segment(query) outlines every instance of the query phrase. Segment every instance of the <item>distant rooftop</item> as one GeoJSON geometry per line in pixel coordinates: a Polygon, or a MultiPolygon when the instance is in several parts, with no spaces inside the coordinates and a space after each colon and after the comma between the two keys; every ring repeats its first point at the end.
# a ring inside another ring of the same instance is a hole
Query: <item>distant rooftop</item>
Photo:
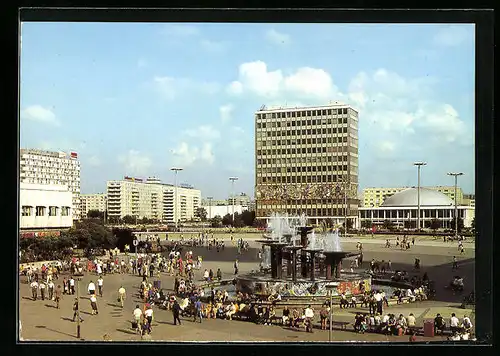
{"type": "Polygon", "coordinates": [[[256,113],[268,112],[277,111],[284,110],[282,111],[297,110],[302,110],[307,109],[305,110],[324,109],[330,108],[347,107],[353,107],[350,105],[346,104],[339,101],[333,101],[328,104],[329,105],[303,106],[287,106],[286,104],[283,106],[270,106],[262,105],[262,106],[256,113]]]}

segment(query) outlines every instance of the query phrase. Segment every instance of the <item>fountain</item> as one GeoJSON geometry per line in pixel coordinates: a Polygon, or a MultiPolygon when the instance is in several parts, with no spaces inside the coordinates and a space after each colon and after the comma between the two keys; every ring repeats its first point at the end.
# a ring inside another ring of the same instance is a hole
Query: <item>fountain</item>
{"type": "Polygon", "coordinates": [[[263,244],[264,251],[270,251],[263,254],[263,264],[271,267],[271,275],[263,271],[236,276],[236,290],[249,294],[265,296],[278,292],[283,296],[327,296],[327,285],[337,286],[337,293],[356,294],[360,292],[360,285],[364,284],[365,290],[369,290],[371,285],[371,277],[365,273],[341,273],[341,260],[358,254],[342,251],[338,229],[326,234],[316,234],[311,226],[306,225],[307,218],[303,215],[298,217],[285,215],[273,214],[269,220],[268,227],[263,239],[256,241],[263,244]],[[282,259],[286,259],[286,273],[282,273],[285,266],[282,259]],[[300,273],[297,277],[297,268],[300,264],[300,273]],[[318,266],[319,261],[319,276],[316,271],[318,266]]]}

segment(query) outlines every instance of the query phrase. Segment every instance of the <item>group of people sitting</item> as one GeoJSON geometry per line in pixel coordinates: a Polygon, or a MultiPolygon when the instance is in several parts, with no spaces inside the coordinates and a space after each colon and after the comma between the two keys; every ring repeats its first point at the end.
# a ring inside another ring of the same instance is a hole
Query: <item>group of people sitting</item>
{"type": "MultiPolygon", "coordinates": [[[[469,317],[465,314],[461,322],[457,317],[455,313],[452,313],[449,322],[449,328],[452,334],[452,337],[466,338],[470,333],[472,329],[472,323],[469,317]]],[[[443,317],[438,313],[434,319],[434,333],[436,334],[440,333],[443,334],[447,327],[446,323],[443,317]]]]}
{"type": "Polygon", "coordinates": [[[397,318],[395,314],[389,313],[381,316],[380,313],[370,314],[356,313],[354,324],[354,329],[356,332],[363,333],[367,331],[389,335],[403,335],[414,329],[416,320],[415,316],[411,312],[407,318],[401,313],[397,318]]]}

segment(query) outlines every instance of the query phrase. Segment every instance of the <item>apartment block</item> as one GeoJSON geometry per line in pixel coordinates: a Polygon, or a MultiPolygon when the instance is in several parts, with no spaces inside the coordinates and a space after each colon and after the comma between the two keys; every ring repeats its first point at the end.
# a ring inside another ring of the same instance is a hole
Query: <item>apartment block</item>
{"type": "MultiPolygon", "coordinates": [[[[363,207],[378,207],[389,197],[393,195],[411,187],[399,187],[393,188],[376,187],[372,188],[367,188],[363,189],[363,207]]],[[[438,191],[444,194],[454,201],[455,199],[455,186],[433,186],[431,187],[421,187],[438,191]]],[[[457,187],[457,204],[462,206],[463,202],[464,196],[463,192],[461,188],[457,187]]]]}
{"type": "Polygon", "coordinates": [[[126,177],[122,180],[113,180],[107,182],[107,194],[108,218],[117,217],[123,218],[128,215],[136,217],[140,219],[145,217],[149,219],[154,219],[164,223],[168,223],[172,224],[176,221],[181,222],[193,219],[197,210],[201,205],[201,191],[190,187],[165,184],[155,177],[150,177],[145,180],[137,178],[126,177]]]}
{"type": "Polygon", "coordinates": [[[82,217],[87,217],[87,212],[93,210],[97,210],[103,212],[107,210],[107,193],[98,193],[96,194],[81,194],[80,197],[81,209],[80,207],[82,217]]]}
{"type": "Polygon", "coordinates": [[[54,185],[65,186],[72,194],[72,204],[71,208],[73,220],[79,220],[81,216],[80,207],[80,163],[76,152],[69,153],[49,151],[34,149],[20,149],[20,183],[44,185],[54,185]]]}
{"type": "Polygon", "coordinates": [[[274,212],[288,213],[290,215],[305,215],[314,222],[329,218],[342,221],[347,217],[356,221],[358,214],[358,112],[348,105],[337,102],[326,106],[267,109],[264,107],[255,113],[255,172],[256,218],[268,218],[274,212]]]}

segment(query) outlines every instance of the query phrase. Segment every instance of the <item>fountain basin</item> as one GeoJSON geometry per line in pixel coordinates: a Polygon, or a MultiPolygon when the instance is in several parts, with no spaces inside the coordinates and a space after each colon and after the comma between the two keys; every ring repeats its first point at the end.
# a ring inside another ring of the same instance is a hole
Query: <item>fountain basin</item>
{"type": "Polygon", "coordinates": [[[327,286],[335,286],[332,290],[334,296],[344,293],[347,295],[355,295],[360,294],[360,283],[363,282],[366,291],[371,290],[371,276],[367,273],[357,273],[343,272],[340,278],[333,280],[328,280],[323,278],[312,281],[308,278],[297,278],[296,283],[289,279],[276,279],[268,275],[255,273],[255,274],[240,275],[236,277],[236,291],[264,297],[277,293],[284,297],[288,296],[305,297],[324,297],[328,296],[328,291],[327,286]]]}

